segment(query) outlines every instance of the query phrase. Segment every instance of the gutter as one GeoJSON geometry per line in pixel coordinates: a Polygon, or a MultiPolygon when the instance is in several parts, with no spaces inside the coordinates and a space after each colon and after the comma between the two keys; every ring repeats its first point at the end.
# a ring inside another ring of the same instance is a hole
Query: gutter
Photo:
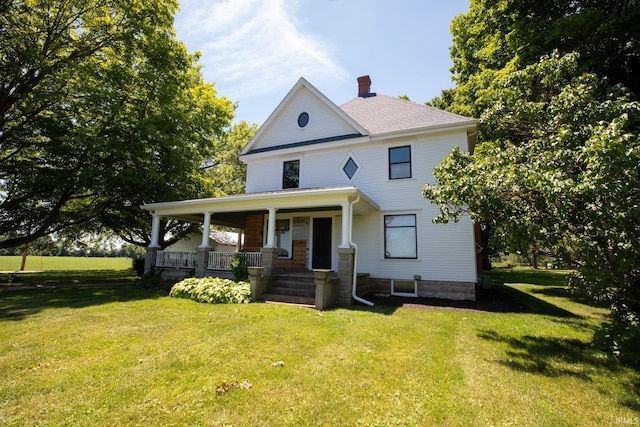
{"type": "Polygon", "coordinates": [[[355,249],[354,254],[353,276],[352,281],[352,295],[353,299],[359,302],[369,306],[374,306],[374,303],[364,299],[356,295],[357,285],[357,263],[358,247],[352,240],[353,213],[353,206],[360,201],[360,196],[357,197],[350,205],[349,233],[349,244],[355,249]]]}

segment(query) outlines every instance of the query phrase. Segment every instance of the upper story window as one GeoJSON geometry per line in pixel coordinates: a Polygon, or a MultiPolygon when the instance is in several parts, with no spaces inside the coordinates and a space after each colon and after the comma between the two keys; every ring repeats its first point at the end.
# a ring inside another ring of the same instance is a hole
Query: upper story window
{"type": "Polygon", "coordinates": [[[411,146],[402,146],[400,147],[395,147],[389,148],[389,179],[396,179],[411,178],[411,146]]]}
{"type": "Polygon", "coordinates": [[[295,188],[299,188],[299,172],[300,160],[293,160],[291,161],[285,161],[283,165],[283,184],[282,188],[285,189],[295,188]]]}
{"type": "Polygon", "coordinates": [[[298,117],[298,121],[297,119],[298,126],[302,128],[306,126],[309,122],[309,114],[306,112],[302,112],[298,117]]]}
{"type": "Polygon", "coordinates": [[[358,170],[358,166],[356,162],[350,157],[343,167],[342,169],[343,171],[349,179],[352,179],[357,171],[358,170]]]}

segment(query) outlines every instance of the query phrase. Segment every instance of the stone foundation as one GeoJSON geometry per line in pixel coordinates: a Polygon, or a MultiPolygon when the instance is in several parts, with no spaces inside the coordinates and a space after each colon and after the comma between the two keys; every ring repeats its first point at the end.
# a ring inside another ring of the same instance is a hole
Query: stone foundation
{"type": "Polygon", "coordinates": [[[153,248],[147,247],[146,250],[145,256],[144,273],[148,273],[154,269],[156,261],[158,251],[162,249],[158,248],[153,248]]]}
{"type": "MultiPolygon", "coordinates": [[[[423,297],[456,300],[467,300],[476,301],[476,284],[472,282],[459,282],[439,281],[419,280],[417,283],[417,289],[418,297],[423,297]]],[[[370,278],[370,285],[371,293],[378,293],[391,294],[391,279],[370,278]]]]}
{"type": "Polygon", "coordinates": [[[353,270],[355,249],[351,248],[338,248],[338,277],[339,279],[337,291],[337,304],[343,306],[349,306],[353,304],[352,292],[353,270]]]}
{"type": "Polygon", "coordinates": [[[250,285],[251,295],[253,301],[259,300],[264,292],[267,288],[269,284],[270,278],[263,276],[264,268],[262,267],[249,267],[248,269],[250,285]]]}
{"type": "Polygon", "coordinates": [[[278,267],[277,267],[279,248],[267,248],[265,247],[261,249],[262,257],[262,267],[264,268],[263,275],[267,277],[272,276],[276,274],[278,267]]]}
{"type": "Polygon", "coordinates": [[[314,270],[315,298],[315,306],[317,310],[326,310],[335,307],[336,303],[336,298],[337,280],[330,278],[330,270],[314,270]]]}
{"type": "Polygon", "coordinates": [[[182,280],[192,275],[192,270],[184,269],[164,268],[160,268],[155,271],[159,274],[161,280],[164,280],[173,282],[177,282],[182,280]]]}
{"type": "Polygon", "coordinates": [[[204,277],[207,268],[208,262],[208,254],[211,248],[201,248],[197,248],[195,267],[195,277],[204,277]]]}

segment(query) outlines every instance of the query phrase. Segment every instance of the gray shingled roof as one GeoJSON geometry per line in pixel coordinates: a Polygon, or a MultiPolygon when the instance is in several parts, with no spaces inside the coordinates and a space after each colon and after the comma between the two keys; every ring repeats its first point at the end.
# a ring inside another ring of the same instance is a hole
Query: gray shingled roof
{"type": "Polygon", "coordinates": [[[358,97],[340,106],[343,111],[373,135],[397,131],[468,122],[474,122],[476,120],[427,106],[383,95],[376,94],[368,97],[358,97]]]}

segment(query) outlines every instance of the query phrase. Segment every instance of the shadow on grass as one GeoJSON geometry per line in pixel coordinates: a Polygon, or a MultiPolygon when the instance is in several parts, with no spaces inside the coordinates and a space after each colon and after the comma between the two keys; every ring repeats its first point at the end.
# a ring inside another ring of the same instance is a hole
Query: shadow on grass
{"type": "Polygon", "coordinates": [[[558,317],[565,318],[573,318],[577,319],[581,317],[577,315],[548,302],[535,297],[534,295],[528,293],[506,285],[494,285],[495,288],[499,289],[504,293],[525,304],[530,310],[533,313],[558,317]]]}
{"type": "Polygon", "coordinates": [[[366,299],[374,303],[373,308],[362,305],[354,305],[353,309],[372,311],[387,315],[393,314],[399,308],[455,310],[474,311],[496,313],[529,313],[540,314],[570,319],[580,319],[582,318],[555,305],[549,303],[517,289],[504,285],[497,284],[490,289],[481,289],[477,301],[452,300],[433,298],[423,298],[387,296],[370,296],[366,299]]]}
{"type": "Polygon", "coordinates": [[[136,273],[131,269],[126,270],[64,270],[58,271],[24,272],[0,273],[0,290],[4,287],[26,286],[30,285],[63,284],[94,283],[114,283],[136,280],[136,273]]]}
{"type": "Polygon", "coordinates": [[[105,304],[115,302],[122,302],[157,298],[161,295],[154,291],[139,289],[131,284],[108,285],[100,285],[44,288],[0,292],[0,321],[19,321],[50,308],[80,308],[105,304]]]}
{"type": "Polygon", "coordinates": [[[632,391],[633,393],[621,401],[621,404],[635,411],[640,411],[640,378],[636,378],[635,380],[630,380],[627,384],[627,389],[632,391]]]}
{"type": "Polygon", "coordinates": [[[503,335],[493,330],[481,330],[478,335],[482,339],[505,344],[509,347],[506,353],[506,358],[497,361],[501,364],[517,371],[538,374],[549,377],[569,376],[591,382],[590,370],[585,367],[596,369],[605,368],[613,372],[619,369],[619,365],[605,358],[587,342],[575,339],[552,337],[546,337],[526,335],[519,337],[503,335]]]}

